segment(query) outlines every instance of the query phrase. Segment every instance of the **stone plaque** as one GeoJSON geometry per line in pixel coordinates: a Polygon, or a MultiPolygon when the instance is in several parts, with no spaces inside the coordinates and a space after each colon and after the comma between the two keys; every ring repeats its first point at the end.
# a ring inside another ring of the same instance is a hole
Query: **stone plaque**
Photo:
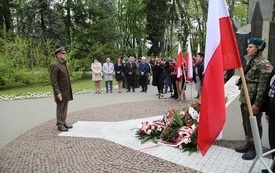
{"type": "Polygon", "coordinates": [[[270,22],[270,26],[269,39],[268,54],[268,58],[272,65],[275,67],[275,22],[270,22]]]}
{"type": "Polygon", "coordinates": [[[251,25],[251,37],[261,38],[262,36],[262,32],[263,20],[262,13],[260,7],[259,2],[257,2],[255,8],[252,18],[251,25]]]}

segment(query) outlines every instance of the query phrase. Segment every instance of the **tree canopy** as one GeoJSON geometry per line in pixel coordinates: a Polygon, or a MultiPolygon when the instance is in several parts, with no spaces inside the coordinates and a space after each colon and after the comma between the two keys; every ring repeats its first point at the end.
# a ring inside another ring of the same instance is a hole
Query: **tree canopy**
{"type": "MultiPolygon", "coordinates": [[[[27,71],[39,68],[48,68],[53,59],[53,51],[60,46],[64,46],[69,54],[70,69],[74,71],[81,71],[90,70],[90,65],[92,58],[97,57],[100,61],[104,61],[107,56],[114,61],[116,57],[126,57],[131,55],[137,58],[143,56],[148,56],[166,58],[170,56],[175,56],[177,44],[180,40],[185,51],[187,37],[191,36],[193,52],[195,52],[199,43],[203,51],[205,39],[206,21],[208,1],[202,0],[89,0],[2,0],[0,3],[0,46],[0,82],[8,83],[16,81],[11,74],[15,75],[19,68],[27,71]]],[[[248,6],[247,1],[239,0],[230,0],[228,3],[230,13],[233,19],[241,25],[247,24],[248,6]]]]}

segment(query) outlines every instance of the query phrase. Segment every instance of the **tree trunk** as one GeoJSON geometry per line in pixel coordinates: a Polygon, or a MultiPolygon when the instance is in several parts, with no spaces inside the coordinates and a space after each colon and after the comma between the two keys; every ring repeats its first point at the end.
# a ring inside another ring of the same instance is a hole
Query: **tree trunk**
{"type": "Polygon", "coordinates": [[[4,22],[3,20],[4,24],[1,23],[0,25],[2,25],[2,28],[5,28],[5,31],[8,32],[12,29],[12,23],[10,5],[10,1],[8,0],[2,0],[0,3],[0,14],[1,12],[4,20],[4,22]]]}

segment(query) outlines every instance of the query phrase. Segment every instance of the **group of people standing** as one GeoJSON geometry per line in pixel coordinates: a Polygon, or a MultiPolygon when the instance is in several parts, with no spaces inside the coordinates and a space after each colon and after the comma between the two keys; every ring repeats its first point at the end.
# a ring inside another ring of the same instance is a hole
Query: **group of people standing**
{"type": "Polygon", "coordinates": [[[107,94],[108,92],[112,93],[113,89],[113,75],[118,84],[118,93],[121,93],[123,87],[127,88],[127,92],[131,91],[135,92],[135,88],[140,84],[142,89],[141,92],[147,92],[147,86],[149,77],[151,73],[151,67],[149,63],[147,62],[145,57],[141,57],[141,62],[137,63],[138,62],[134,61],[134,57],[130,56],[127,60],[126,62],[120,57],[117,58],[115,64],[114,64],[110,62],[110,58],[107,58],[105,63],[103,65],[99,62],[97,58],[94,58],[94,59],[91,65],[92,75],[92,81],[94,81],[96,94],[100,94],[100,83],[103,79],[104,77],[106,92],[107,94]],[[137,80],[138,80],[138,84],[137,85],[137,80]],[[137,78],[138,75],[138,79],[137,78]]]}
{"type": "MultiPolygon", "coordinates": [[[[118,83],[118,92],[121,93],[124,79],[126,78],[127,84],[127,92],[131,91],[135,92],[136,75],[139,74],[139,78],[142,89],[141,92],[147,92],[147,87],[149,76],[153,73],[153,80],[152,84],[157,87],[159,97],[170,89],[170,91],[175,93],[171,96],[175,99],[182,96],[185,97],[182,90],[186,90],[182,84],[186,83],[185,75],[177,75],[178,71],[175,58],[165,62],[158,58],[153,61],[147,62],[145,57],[142,57],[140,63],[135,62],[133,57],[129,57],[126,63],[119,57],[113,65],[108,57],[102,66],[96,57],[91,65],[92,73],[92,79],[95,83],[96,94],[100,93],[100,82],[104,76],[106,92],[113,93],[113,74],[118,83]]],[[[261,137],[262,135],[262,125],[261,120],[263,112],[266,112],[266,118],[269,124],[268,136],[271,149],[275,149],[275,70],[267,58],[263,57],[262,52],[265,48],[266,44],[264,40],[257,38],[252,38],[248,40],[247,55],[250,58],[245,71],[245,77],[250,98],[252,112],[257,118],[258,130],[261,137]]],[[[66,64],[66,51],[61,47],[55,51],[56,61],[51,65],[50,70],[51,83],[53,88],[54,98],[57,105],[56,110],[57,126],[59,131],[66,131],[74,127],[66,123],[66,119],[68,106],[68,102],[73,99],[71,86],[68,68],[66,64]]],[[[247,105],[243,88],[242,87],[240,96],[242,119],[246,140],[246,144],[235,148],[236,152],[244,153],[241,157],[245,160],[251,160],[255,158],[256,154],[252,132],[249,119],[249,109],[247,105]]],[[[195,58],[193,78],[196,84],[196,89],[198,92],[197,98],[200,99],[200,94],[203,81],[203,61],[204,55],[199,52],[195,58]]],[[[182,63],[182,70],[185,74],[185,67],[182,63]]],[[[274,152],[271,157],[274,158],[275,154],[274,152]]],[[[275,168],[271,167],[273,173],[275,168]]],[[[267,172],[266,169],[261,172],[267,172]]]]}
{"type": "MultiPolygon", "coordinates": [[[[134,57],[130,56],[126,61],[119,56],[114,64],[110,60],[108,57],[103,65],[99,62],[97,58],[94,59],[91,65],[92,75],[92,79],[95,84],[95,93],[98,94],[100,93],[100,82],[104,79],[105,83],[106,93],[113,93],[113,75],[118,84],[118,92],[121,93],[124,86],[127,90],[126,92],[135,92],[135,87],[141,87],[141,92],[147,92],[148,85],[152,75],[152,85],[157,87],[157,96],[162,97],[165,93],[171,92],[171,98],[182,101],[186,101],[185,91],[187,82],[185,72],[186,74],[186,69],[184,64],[181,65],[182,70],[182,74],[178,76],[177,60],[173,58],[166,60],[161,59],[157,58],[151,60],[147,60],[146,57],[141,57],[140,61],[135,61],[134,57]]],[[[198,53],[194,60],[194,69],[193,74],[194,78],[192,79],[196,84],[196,89],[198,93],[196,98],[200,100],[200,95],[202,82],[203,78],[203,63],[204,53],[198,53]]]]}
{"type": "MultiPolygon", "coordinates": [[[[275,149],[275,82],[275,71],[267,58],[263,57],[262,53],[266,45],[265,41],[259,38],[252,38],[248,40],[247,55],[249,58],[245,72],[245,76],[252,109],[253,115],[256,116],[260,138],[262,135],[262,125],[261,120],[264,111],[268,122],[268,131],[269,141],[271,149],[275,149]]],[[[180,100],[185,100],[185,91],[186,75],[178,75],[178,70],[176,64],[176,59],[171,59],[165,62],[157,57],[153,63],[144,63],[149,65],[139,64],[139,68],[141,68],[145,71],[138,71],[141,75],[145,74],[146,81],[148,78],[147,74],[152,72],[153,78],[152,86],[157,86],[157,95],[162,96],[162,94],[167,93],[169,88],[173,93],[171,97],[180,100]]],[[[244,153],[241,159],[247,160],[251,160],[255,158],[256,154],[252,132],[249,119],[249,109],[247,105],[243,88],[241,88],[240,100],[241,104],[241,111],[243,122],[243,126],[246,139],[246,144],[235,148],[236,152],[244,153]]],[[[194,59],[193,72],[193,80],[196,85],[197,94],[196,98],[201,100],[201,90],[203,81],[204,61],[204,54],[199,52],[194,59]]],[[[130,69],[134,70],[137,69],[136,65],[131,66],[131,57],[127,63],[124,71],[129,77],[131,71],[133,73],[135,72],[126,69],[130,69]]],[[[182,72],[186,74],[186,70],[184,64],[182,64],[182,72]]],[[[131,80],[128,81],[128,86],[132,86],[131,80]]],[[[146,92],[146,88],[142,88],[142,92],[146,92]]],[[[275,154],[274,152],[271,157],[274,158],[275,154]]],[[[146,61],[143,58],[141,62],[146,61]]],[[[274,171],[275,171],[275,168],[270,168],[274,171]]],[[[266,170],[262,171],[266,173],[266,170]]]]}
{"type": "Polygon", "coordinates": [[[193,78],[191,79],[187,79],[186,75],[187,71],[185,64],[181,65],[180,69],[182,70],[178,71],[177,63],[177,59],[172,58],[167,61],[163,62],[162,63],[161,59],[156,59],[155,64],[153,67],[153,85],[157,86],[158,91],[158,95],[163,96],[162,94],[166,94],[168,92],[174,93],[171,96],[171,98],[181,101],[186,101],[186,93],[185,95],[186,85],[187,81],[194,82],[196,85],[197,96],[195,98],[200,100],[201,90],[203,78],[204,65],[203,61],[204,57],[204,53],[198,53],[196,57],[194,57],[193,70],[193,78]],[[180,73],[182,74],[177,74],[180,73]],[[169,87],[169,92],[168,90],[169,87]]]}

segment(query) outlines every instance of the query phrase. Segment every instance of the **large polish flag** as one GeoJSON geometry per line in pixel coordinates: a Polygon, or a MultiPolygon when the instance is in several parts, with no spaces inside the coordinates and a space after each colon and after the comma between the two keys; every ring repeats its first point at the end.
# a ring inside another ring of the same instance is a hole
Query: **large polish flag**
{"type": "Polygon", "coordinates": [[[193,75],[193,66],[192,53],[191,48],[190,37],[188,37],[188,41],[187,45],[188,43],[187,52],[186,64],[187,70],[187,79],[190,81],[192,81],[193,75]]]}
{"type": "Polygon", "coordinates": [[[177,69],[177,78],[181,78],[182,74],[183,76],[182,65],[184,61],[182,52],[180,42],[178,44],[178,50],[177,61],[176,65],[177,69]]]}
{"type": "Polygon", "coordinates": [[[220,133],[223,128],[226,119],[225,102],[224,79],[224,71],[235,68],[241,67],[241,62],[237,47],[236,40],[233,30],[232,25],[227,8],[225,0],[209,0],[208,18],[207,22],[206,43],[205,59],[204,72],[204,78],[202,86],[201,107],[199,125],[198,130],[197,147],[204,156],[208,150],[217,137],[220,133]]]}

